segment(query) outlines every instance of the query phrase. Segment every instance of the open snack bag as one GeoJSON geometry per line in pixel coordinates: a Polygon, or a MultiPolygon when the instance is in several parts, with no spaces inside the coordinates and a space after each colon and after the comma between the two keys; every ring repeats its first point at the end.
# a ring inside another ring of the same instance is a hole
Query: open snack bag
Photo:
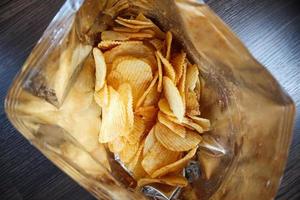
{"type": "Polygon", "coordinates": [[[223,22],[204,4],[189,0],[67,0],[45,32],[15,80],[6,99],[6,111],[9,118],[16,128],[35,146],[56,165],[99,199],[182,199],[193,200],[220,199],[224,200],[241,199],[270,199],[275,196],[286,161],[294,120],[294,104],[267,70],[257,62],[239,40],[223,22]]]}

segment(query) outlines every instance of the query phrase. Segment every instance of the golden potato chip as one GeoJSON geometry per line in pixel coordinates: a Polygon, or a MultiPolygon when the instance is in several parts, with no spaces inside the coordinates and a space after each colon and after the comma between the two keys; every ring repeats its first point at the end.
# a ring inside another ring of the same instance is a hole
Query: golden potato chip
{"type": "Polygon", "coordinates": [[[163,167],[159,168],[151,174],[149,175],[153,178],[155,178],[163,176],[169,173],[179,171],[181,169],[182,169],[188,164],[189,160],[193,158],[196,153],[197,149],[198,148],[195,148],[190,151],[182,158],[178,160],[177,161],[163,167]]]}
{"type": "Polygon", "coordinates": [[[196,85],[194,91],[196,93],[198,102],[200,102],[201,98],[201,94],[202,92],[200,79],[199,76],[197,82],[196,80],[196,85]]]}
{"type": "Polygon", "coordinates": [[[153,183],[157,183],[162,184],[173,186],[183,187],[187,186],[188,183],[185,177],[178,175],[169,175],[159,178],[143,178],[139,180],[138,181],[138,187],[142,187],[146,185],[148,185],[153,183]]]}
{"type": "Polygon", "coordinates": [[[200,109],[200,107],[196,93],[193,91],[186,91],[186,111],[187,115],[196,116],[194,115],[199,115],[201,114],[200,109]]]}
{"type": "Polygon", "coordinates": [[[153,36],[152,34],[146,33],[136,32],[138,33],[127,33],[123,32],[109,31],[103,31],[101,34],[101,39],[104,40],[109,40],[126,41],[132,39],[139,39],[152,38],[153,36]]]}
{"type": "Polygon", "coordinates": [[[196,87],[196,83],[198,79],[199,75],[199,70],[197,66],[198,65],[189,65],[189,63],[187,67],[186,82],[186,86],[187,90],[194,91],[195,87],[196,87]]]}
{"type": "Polygon", "coordinates": [[[120,32],[124,32],[131,33],[138,32],[141,30],[139,29],[134,29],[126,27],[121,26],[119,27],[113,27],[113,31],[120,32]]]}
{"type": "Polygon", "coordinates": [[[100,132],[99,137],[99,142],[102,143],[106,143],[111,141],[115,139],[122,134],[126,134],[127,131],[128,133],[127,120],[127,115],[125,105],[124,105],[118,92],[114,90],[111,86],[108,86],[109,99],[109,103],[107,107],[102,107],[102,120],[100,132]]]}
{"type": "Polygon", "coordinates": [[[180,94],[174,83],[171,79],[165,76],[163,78],[164,94],[167,100],[172,111],[179,121],[182,122],[184,117],[185,112],[185,108],[180,94]]]}
{"type": "Polygon", "coordinates": [[[187,151],[194,148],[202,141],[202,137],[196,133],[192,131],[187,131],[186,135],[185,133],[185,138],[183,138],[178,135],[172,130],[167,127],[161,123],[158,122],[155,126],[155,128],[154,132],[157,140],[166,148],[172,151],[187,151]]]}
{"type": "Polygon", "coordinates": [[[145,33],[150,34],[154,37],[156,33],[155,32],[154,30],[150,29],[143,29],[139,32],[141,33],[145,33]]]}
{"type": "Polygon", "coordinates": [[[167,59],[163,57],[161,53],[158,51],[156,51],[156,53],[160,59],[163,64],[164,68],[165,75],[169,78],[175,83],[175,79],[176,75],[173,67],[167,59]]]}
{"type": "Polygon", "coordinates": [[[101,89],[104,85],[106,76],[106,65],[104,57],[102,53],[98,48],[94,48],[93,50],[94,60],[95,60],[96,76],[95,90],[97,91],[101,89]]]}
{"type": "Polygon", "coordinates": [[[129,144],[139,143],[141,139],[144,135],[145,134],[146,126],[145,122],[142,118],[138,116],[134,116],[134,126],[132,131],[126,136],[125,136],[129,144]]]}
{"type": "Polygon", "coordinates": [[[163,47],[163,42],[160,40],[156,38],[152,38],[154,39],[149,39],[149,43],[158,51],[160,51],[163,47]]]}
{"type": "Polygon", "coordinates": [[[159,101],[161,95],[159,94],[162,94],[157,91],[158,82],[156,82],[154,86],[151,89],[146,97],[142,106],[145,107],[157,105],[157,104],[159,101]]]}
{"type": "Polygon", "coordinates": [[[132,158],[133,159],[137,152],[139,148],[140,144],[141,143],[137,143],[131,144],[127,141],[124,147],[120,153],[118,154],[120,158],[121,161],[126,164],[127,163],[131,162],[132,158]]]}
{"type": "Polygon", "coordinates": [[[125,22],[130,24],[139,25],[147,25],[151,27],[153,26],[153,23],[147,21],[135,19],[126,19],[121,17],[117,17],[117,19],[125,22]]]}
{"type": "Polygon", "coordinates": [[[184,126],[192,130],[196,130],[198,133],[202,133],[204,132],[203,128],[192,120],[188,118],[184,117],[181,123],[176,117],[173,117],[168,115],[164,115],[173,122],[184,126]]]}
{"type": "Polygon", "coordinates": [[[198,116],[188,115],[189,119],[190,118],[196,123],[202,127],[204,131],[209,131],[211,126],[210,121],[210,120],[204,118],[196,117],[198,116]]]}
{"type": "Polygon", "coordinates": [[[177,152],[171,151],[167,149],[163,146],[156,140],[155,140],[154,144],[151,149],[147,152],[142,161],[142,165],[145,171],[150,175],[155,171],[161,168],[177,161],[180,155],[180,152],[177,152]]]}
{"type": "Polygon", "coordinates": [[[145,156],[154,145],[156,141],[156,138],[154,134],[154,125],[151,130],[149,132],[144,142],[143,154],[143,158],[145,156]]]}
{"type": "Polygon", "coordinates": [[[175,54],[171,61],[171,63],[174,68],[176,76],[175,79],[175,83],[178,84],[183,74],[184,66],[186,57],[186,53],[182,51],[182,52],[175,54]]]}
{"type": "Polygon", "coordinates": [[[146,97],[154,86],[155,86],[155,84],[157,81],[158,77],[158,73],[156,73],[154,77],[149,86],[143,94],[139,99],[137,102],[136,107],[137,108],[141,106],[146,98],[146,97]]]}
{"type": "Polygon", "coordinates": [[[185,137],[186,133],[186,131],[184,127],[171,121],[161,112],[159,112],[158,115],[158,121],[167,127],[171,130],[176,134],[183,138],[185,137]]]}
{"type": "Polygon", "coordinates": [[[109,150],[114,153],[118,153],[122,151],[126,144],[126,141],[124,137],[118,137],[116,138],[110,142],[108,144],[109,150]]]}
{"type": "Polygon", "coordinates": [[[124,43],[140,44],[143,44],[142,41],[118,41],[108,40],[104,40],[102,41],[98,44],[98,48],[100,48],[102,50],[107,50],[117,46],[124,43]]]}
{"type": "Polygon", "coordinates": [[[97,104],[101,107],[103,107],[108,106],[109,100],[109,96],[107,84],[103,84],[105,85],[98,91],[95,91],[94,94],[94,99],[97,104]]]}
{"type": "Polygon", "coordinates": [[[120,95],[123,102],[126,107],[127,117],[127,125],[129,130],[131,131],[133,129],[134,125],[134,120],[133,103],[133,99],[131,87],[128,83],[124,83],[118,87],[118,92],[120,95]]]}
{"type": "Polygon", "coordinates": [[[167,100],[168,99],[163,98],[161,99],[160,100],[158,104],[160,111],[161,111],[165,114],[170,116],[174,116],[175,118],[175,116],[171,109],[170,108],[169,104],[167,100]]]}
{"type": "Polygon", "coordinates": [[[144,142],[142,142],[137,152],[132,160],[126,166],[131,173],[132,173],[133,177],[137,180],[141,179],[141,178],[146,176],[147,174],[141,164],[143,158],[143,154],[144,142]]]}
{"type": "Polygon", "coordinates": [[[162,91],[162,80],[163,76],[162,65],[161,61],[157,53],[155,54],[158,68],[158,82],[157,91],[160,92],[162,91]]]}
{"type": "Polygon", "coordinates": [[[111,71],[107,78],[107,80],[108,84],[113,86],[114,88],[119,87],[120,84],[125,83],[129,83],[132,89],[133,100],[133,104],[134,108],[139,98],[147,88],[152,80],[153,79],[152,75],[152,71],[150,65],[146,62],[143,60],[137,58],[131,57],[126,57],[128,58],[121,61],[115,66],[112,67],[115,68],[111,71]]]}
{"type": "Polygon", "coordinates": [[[151,22],[153,25],[152,29],[154,30],[156,34],[155,36],[160,39],[165,39],[165,35],[167,35],[162,31],[161,30],[158,26],[149,19],[145,17],[141,12],[136,18],[138,20],[144,21],[151,22]]]}
{"type": "MultiPolygon", "coordinates": [[[[155,54],[149,47],[143,44],[125,43],[123,43],[118,46],[104,53],[105,60],[107,64],[107,66],[110,66],[118,57],[123,56],[132,56],[137,58],[141,58],[148,61],[151,65],[152,70],[153,72],[156,71],[157,67],[156,61],[155,54]]],[[[110,71],[110,69],[108,69],[108,74],[110,71]]]]}
{"type": "Polygon", "coordinates": [[[178,85],[178,89],[181,96],[182,97],[184,106],[186,107],[186,77],[187,63],[184,63],[183,66],[183,70],[182,75],[179,81],[178,85]]]}
{"type": "Polygon", "coordinates": [[[169,30],[166,35],[165,45],[166,49],[166,53],[164,54],[167,56],[165,56],[167,60],[170,60],[171,51],[172,39],[173,37],[171,32],[169,30]]]}

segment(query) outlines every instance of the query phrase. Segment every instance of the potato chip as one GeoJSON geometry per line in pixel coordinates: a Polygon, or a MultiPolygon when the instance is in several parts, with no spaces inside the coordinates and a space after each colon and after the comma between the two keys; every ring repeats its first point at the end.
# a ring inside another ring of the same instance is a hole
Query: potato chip
{"type": "Polygon", "coordinates": [[[126,117],[127,115],[125,106],[122,101],[120,96],[117,91],[116,91],[110,86],[108,86],[109,99],[109,103],[108,107],[102,107],[102,120],[100,132],[99,137],[99,142],[102,143],[106,143],[111,141],[115,139],[122,134],[126,134],[127,131],[128,133],[127,121],[126,117]]]}
{"type": "Polygon", "coordinates": [[[166,35],[165,37],[166,34],[162,31],[161,30],[158,26],[149,19],[145,17],[141,12],[136,18],[138,20],[144,21],[151,22],[153,25],[152,29],[154,30],[156,34],[155,36],[160,39],[165,39],[166,35]]]}
{"type": "Polygon", "coordinates": [[[143,157],[147,154],[154,145],[156,141],[156,138],[154,134],[154,125],[148,134],[144,142],[143,155],[143,157]]]}
{"type": "Polygon", "coordinates": [[[150,34],[154,37],[155,37],[155,33],[156,34],[154,30],[150,29],[143,29],[139,32],[141,33],[145,33],[150,34]]]}
{"type": "Polygon", "coordinates": [[[122,151],[126,144],[126,141],[124,137],[118,137],[116,138],[112,141],[108,143],[109,150],[114,153],[118,153],[122,151]]]}
{"type": "Polygon", "coordinates": [[[158,68],[158,82],[157,91],[160,92],[162,91],[162,80],[163,76],[162,65],[161,61],[157,53],[155,54],[158,68]]]}
{"type": "Polygon", "coordinates": [[[132,174],[135,179],[138,180],[146,176],[147,176],[147,174],[141,164],[143,158],[142,154],[143,146],[141,145],[138,151],[135,156],[130,163],[127,164],[128,169],[132,174]]]}
{"type": "MultiPolygon", "coordinates": [[[[156,71],[157,67],[156,61],[155,54],[149,47],[143,44],[125,43],[123,43],[118,46],[104,53],[105,60],[107,64],[107,66],[111,65],[118,57],[123,56],[132,56],[137,58],[141,58],[148,61],[151,65],[152,70],[153,72],[156,71]]],[[[110,69],[108,69],[108,74],[110,71],[110,69]]]]}
{"type": "Polygon", "coordinates": [[[156,53],[160,59],[163,64],[164,68],[165,75],[170,78],[174,83],[175,81],[175,79],[176,75],[173,67],[167,59],[163,57],[161,53],[158,51],[156,51],[156,53]]]}
{"type": "Polygon", "coordinates": [[[184,117],[181,123],[176,117],[173,117],[168,115],[164,115],[173,122],[184,126],[192,130],[196,130],[198,133],[202,133],[204,132],[203,128],[192,120],[188,118],[184,117]]]}
{"type": "Polygon", "coordinates": [[[194,91],[195,87],[196,87],[196,83],[198,79],[199,75],[199,70],[197,66],[198,65],[192,65],[188,64],[187,68],[186,81],[186,86],[187,90],[194,91]]]}
{"type": "Polygon", "coordinates": [[[172,151],[186,151],[190,150],[194,148],[202,141],[202,137],[196,133],[192,131],[187,131],[186,135],[185,133],[185,138],[183,138],[176,134],[175,132],[164,125],[158,122],[155,126],[155,128],[154,132],[157,140],[166,148],[172,151]]]}
{"type": "Polygon", "coordinates": [[[108,40],[104,40],[102,41],[98,44],[98,48],[100,48],[102,50],[107,50],[117,46],[124,43],[140,44],[143,44],[142,41],[118,41],[108,40]]]}
{"type": "Polygon", "coordinates": [[[133,99],[131,87],[128,83],[124,83],[118,87],[118,92],[120,95],[123,102],[126,107],[127,117],[127,125],[129,130],[131,131],[133,129],[134,125],[134,121],[133,104],[133,99]]]}
{"type": "Polygon", "coordinates": [[[170,108],[168,101],[164,98],[160,99],[160,100],[158,104],[158,106],[160,110],[161,111],[165,114],[170,116],[174,116],[175,118],[175,116],[170,108]]]}
{"type": "Polygon", "coordinates": [[[182,169],[188,164],[189,160],[193,158],[196,153],[197,149],[198,148],[195,148],[190,151],[182,158],[178,160],[177,161],[165,166],[158,169],[151,174],[149,175],[153,178],[155,178],[163,176],[169,173],[179,171],[181,169],[182,169]]]}
{"type": "Polygon", "coordinates": [[[146,33],[136,32],[138,33],[127,33],[123,32],[109,31],[103,31],[101,34],[101,39],[104,40],[109,40],[126,41],[132,39],[142,40],[143,39],[148,38],[152,38],[153,36],[152,34],[146,33]]]}
{"type": "Polygon", "coordinates": [[[159,112],[158,115],[158,121],[167,127],[171,130],[176,134],[181,137],[184,138],[186,134],[186,131],[184,127],[171,121],[161,112],[159,112]]]}
{"type": "Polygon", "coordinates": [[[143,103],[146,97],[154,86],[155,86],[155,84],[157,81],[158,77],[158,73],[156,73],[154,77],[149,86],[143,94],[139,99],[137,102],[136,107],[136,108],[140,107],[143,103]]]}
{"type": "Polygon", "coordinates": [[[178,89],[181,96],[182,97],[184,106],[186,107],[186,77],[187,63],[184,63],[183,66],[183,70],[182,75],[179,81],[178,85],[178,89]]]}
{"type": "Polygon", "coordinates": [[[174,152],[167,149],[163,146],[156,140],[155,140],[154,144],[151,149],[147,152],[142,161],[142,165],[145,171],[150,175],[155,171],[161,168],[177,161],[180,155],[180,153],[178,152],[174,152]]]}
{"type": "Polygon", "coordinates": [[[148,121],[152,121],[156,119],[157,114],[158,110],[155,106],[147,106],[143,107],[140,107],[135,110],[135,114],[140,116],[144,119],[148,121]]]}
{"type": "Polygon", "coordinates": [[[138,116],[134,116],[134,126],[132,131],[126,136],[125,136],[129,144],[139,143],[143,137],[145,133],[146,127],[145,121],[140,117],[138,116]]]}
{"type": "Polygon", "coordinates": [[[94,99],[97,104],[101,107],[103,107],[108,106],[109,100],[109,96],[107,84],[103,84],[105,85],[98,91],[95,91],[94,94],[94,99]]]}
{"type": "Polygon", "coordinates": [[[145,107],[157,105],[159,101],[161,95],[162,94],[157,91],[158,82],[156,82],[154,86],[151,89],[146,97],[142,106],[145,107]]]}
{"type": "Polygon", "coordinates": [[[185,112],[185,108],[180,94],[174,83],[171,79],[165,76],[163,78],[164,94],[167,100],[172,111],[179,121],[182,122],[184,117],[185,112]]]}
{"type": "Polygon", "coordinates": [[[165,45],[166,49],[166,51],[165,56],[167,60],[170,60],[171,51],[172,39],[173,37],[171,32],[169,30],[166,35],[165,45]]]}
{"type": "Polygon", "coordinates": [[[181,78],[183,74],[184,66],[186,57],[186,53],[182,51],[182,52],[175,54],[176,55],[172,58],[171,63],[174,68],[176,76],[175,79],[176,86],[179,82],[179,81],[181,78]]]}
{"type": "Polygon", "coordinates": [[[160,51],[163,47],[163,42],[160,40],[156,38],[152,38],[154,39],[149,39],[149,43],[158,51],[160,51]]]}
{"type": "Polygon", "coordinates": [[[152,75],[152,71],[150,65],[146,62],[143,60],[132,57],[126,57],[128,58],[121,61],[115,66],[113,66],[114,70],[109,73],[107,80],[108,84],[113,86],[114,88],[119,87],[120,84],[125,83],[129,83],[132,89],[133,100],[133,104],[134,108],[139,98],[147,88],[152,80],[153,79],[152,75]]]}
{"type": "Polygon", "coordinates": [[[187,186],[188,182],[187,182],[186,178],[180,175],[169,175],[159,178],[143,178],[139,180],[138,181],[138,187],[142,187],[146,185],[148,185],[153,183],[157,183],[162,184],[173,186],[183,187],[187,186]]]}
{"type": "Polygon", "coordinates": [[[117,19],[125,22],[130,24],[139,25],[149,25],[151,28],[153,25],[153,23],[143,20],[133,19],[126,19],[121,17],[117,17],[117,19]]]}
{"type": "Polygon", "coordinates": [[[190,118],[196,123],[202,127],[204,131],[209,131],[211,127],[210,120],[204,118],[196,117],[198,116],[188,115],[189,119],[190,118]]]}
{"type": "Polygon", "coordinates": [[[200,109],[200,107],[196,93],[193,91],[186,91],[186,112],[187,114],[192,116],[199,115],[201,114],[200,109]]]}
{"type": "Polygon", "coordinates": [[[196,85],[194,91],[196,93],[197,97],[197,101],[200,102],[201,98],[201,94],[202,92],[200,79],[199,76],[197,82],[196,80],[196,85]]]}
{"type": "Polygon", "coordinates": [[[101,89],[104,85],[106,76],[106,65],[104,57],[102,53],[98,48],[94,48],[93,50],[94,60],[95,60],[96,76],[95,90],[97,91],[101,89]]]}
{"type": "Polygon", "coordinates": [[[132,158],[133,159],[137,152],[139,148],[140,144],[141,143],[137,143],[131,144],[127,141],[127,142],[122,150],[118,155],[119,155],[121,161],[126,164],[127,163],[131,162],[132,158]]]}

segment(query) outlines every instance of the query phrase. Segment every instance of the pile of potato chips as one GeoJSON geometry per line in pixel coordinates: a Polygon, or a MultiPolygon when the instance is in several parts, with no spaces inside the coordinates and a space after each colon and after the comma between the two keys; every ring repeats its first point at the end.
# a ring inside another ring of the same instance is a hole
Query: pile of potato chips
{"type": "Polygon", "coordinates": [[[108,30],[101,33],[101,41],[93,51],[96,68],[95,100],[102,109],[102,122],[100,127],[99,142],[106,143],[110,151],[117,155],[140,186],[156,183],[182,187],[187,185],[187,181],[183,175],[183,169],[196,153],[197,147],[202,140],[201,134],[210,129],[210,121],[200,117],[199,103],[202,90],[198,66],[190,63],[185,54],[174,42],[171,32],[164,33],[149,19],[142,14],[137,16],[119,17],[115,18],[115,25],[108,30]]]}

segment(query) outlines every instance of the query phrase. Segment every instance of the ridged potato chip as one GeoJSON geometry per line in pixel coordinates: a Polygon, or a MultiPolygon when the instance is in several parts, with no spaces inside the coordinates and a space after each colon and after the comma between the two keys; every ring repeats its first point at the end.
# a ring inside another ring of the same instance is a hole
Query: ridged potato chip
{"type": "Polygon", "coordinates": [[[147,176],[147,174],[141,164],[143,157],[143,153],[144,143],[142,143],[139,148],[133,159],[129,162],[126,166],[128,169],[132,174],[135,179],[138,180],[146,176],[147,176]]]}
{"type": "Polygon", "coordinates": [[[154,39],[150,39],[148,40],[151,45],[153,45],[154,48],[158,51],[162,50],[163,46],[163,42],[160,40],[156,38],[152,38],[154,39]]]}
{"type": "Polygon", "coordinates": [[[139,148],[140,144],[141,143],[137,143],[131,144],[127,141],[122,150],[118,155],[119,155],[121,161],[126,164],[127,163],[131,162],[132,158],[133,159],[136,154],[139,148]]]}
{"type": "Polygon", "coordinates": [[[160,39],[165,39],[166,35],[165,37],[166,34],[162,31],[161,30],[158,26],[149,19],[145,17],[141,12],[136,18],[138,20],[144,21],[151,22],[153,25],[152,29],[154,30],[156,34],[155,36],[160,39]]]}
{"type": "Polygon", "coordinates": [[[184,63],[183,66],[183,70],[182,75],[179,81],[178,85],[178,89],[181,96],[182,97],[184,106],[186,107],[186,77],[187,63],[184,63]]]}
{"type": "MultiPolygon", "coordinates": [[[[152,70],[153,72],[156,71],[157,68],[156,63],[155,53],[147,46],[143,44],[137,44],[125,42],[104,53],[105,60],[108,66],[112,65],[112,64],[118,57],[123,56],[132,56],[137,58],[141,58],[148,61],[151,65],[152,70]]],[[[108,67],[108,72],[109,74],[110,70],[108,67]]]]}
{"type": "Polygon", "coordinates": [[[148,134],[144,142],[143,155],[144,158],[145,156],[154,145],[156,141],[156,138],[154,134],[154,125],[148,134]]]}
{"type": "Polygon", "coordinates": [[[133,98],[133,102],[134,108],[139,98],[149,85],[153,78],[152,76],[152,72],[151,68],[149,64],[143,60],[137,58],[131,57],[126,57],[128,58],[121,61],[115,66],[113,66],[114,69],[112,70],[108,76],[107,80],[108,84],[117,87],[121,84],[124,83],[129,83],[132,89],[133,98]]]}
{"type": "Polygon", "coordinates": [[[161,168],[177,161],[179,156],[180,156],[180,152],[174,152],[167,149],[163,146],[156,140],[155,140],[154,144],[151,149],[147,152],[142,161],[142,165],[145,171],[150,175],[152,175],[156,170],[161,169],[161,168]]]}
{"type": "Polygon", "coordinates": [[[183,118],[182,122],[181,122],[175,117],[170,116],[168,115],[164,115],[173,122],[184,126],[192,130],[196,130],[198,133],[202,134],[204,131],[202,127],[198,124],[196,123],[192,120],[186,117],[183,118]]]}
{"type": "Polygon", "coordinates": [[[159,110],[165,114],[170,116],[175,117],[175,116],[171,109],[170,108],[169,104],[167,100],[168,99],[163,98],[161,99],[160,100],[158,104],[159,110]]]}
{"type": "Polygon", "coordinates": [[[125,22],[130,24],[139,25],[147,25],[151,27],[153,26],[153,23],[143,20],[135,19],[128,19],[120,17],[117,17],[117,19],[125,22]]]}
{"type": "Polygon", "coordinates": [[[169,30],[166,35],[165,44],[166,51],[165,56],[167,60],[170,60],[171,50],[172,41],[173,37],[171,32],[169,30]]]}
{"type": "Polygon", "coordinates": [[[120,27],[113,27],[113,29],[111,30],[118,32],[124,32],[131,33],[138,32],[141,30],[139,29],[134,29],[122,26],[118,26],[120,27]]]}
{"type": "Polygon", "coordinates": [[[107,68],[106,66],[105,59],[102,53],[98,48],[94,48],[93,51],[94,61],[95,59],[96,76],[95,90],[97,91],[101,89],[104,86],[105,82],[107,68]]]}
{"type": "Polygon", "coordinates": [[[158,68],[158,82],[157,91],[160,92],[162,91],[162,81],[163,75],[162,64],[160,59],[157,53],[155,54],[158,68]]]}
{"type": "Polygon", "coordinates": [[[186,151],[190,150],[194,148],[202,141],[202,137],[196,133],[192,131],[187,131],[186,135],[185,133],[185,138],[183,138],[178,135],[172,130],[167,127],[164,125],[158,122],[155,126],[155,128],[154,132],[157,140],[166,148],[172,151],[177,151],[181,152],[182,151],[186,151]]]}
{"type": "Polygon", "coordinates": [[[169,175],[159,178],[143,178],[138,181],[138,187],[140,187],[154,183],[164,184],[167,185],[174,186],[183,187],[187,186],[188,183],[185,177],[178,175],[169,175]]]}
{"type": "Polygon", "coordinates": [[[199,115],[201,114],[200,110],[200,106],[198,100],[198,98],[195,92],[193,91],[186,91],[186,111],[187,115],[196,116],[194,115],[199,115]]]}
{"type": "Polygon", "coordinates": [[[160,177],[172,172],[176,172],[183,168],[188,164],[189,160],[193,158],[196,153],[197,149],[198,148],[195,148],[190,151],[182,158],[178,160],[177,161],[165,166],[160,168],[153,172],[150,176],[153,178],[155,178],[160,177]]]}
{"type": "Polygon", "coordinates": [[[145,99],[143,105],[142,105],[143,107],[152,106],[157,106],[158,103],[161,95],[162,94],[157,91],[158,82],[156,82],[154,86],[155,87],[152,87],[145,99]]]}
{"type": "Polygon", "coordinates": [[[171,130],[176,134],[182,138],[185,138],[186,132],[186,131],[185,127],[182,126],[171,121],[161,112],[159,112],[158,115],[158,121],[167,127],[171,130]]]}
{"type": "Polygon", "coordinates": [[[155,85],[156,81],[157,83],[158,78],[158,74],[157,72],[154,76],[154,77],[149,86],[145,91],[142,96],[141,96],[137,102],[136,107],[137,108],[141,106],[144,102],[144,99],[145,101],[147,95],[149,94],[151,90],[155,85]]]}
{"type": "Polygon", "coordinates": [[[181,78],[183,74],[185,61],[186,57],[186,53],[182,51],[182,52],[175,54],[171,60],[171,63],[174,68],[176,76],[175,79],[175,83],[178,84],[178,83],[181,78]]]}
{"type": "Polygon", "coordinates": [[[102,120],[100,132],[99,137],[99,142],[102,143],[106,143],[111,141],[115,139],[122,134],[126,134],[128,132],[127,121],[127,114],[125,106],[122,101],[120,96],[118,92],[114,90],[111,86],[108,86],[109,98],[109,103],[108,107],[102,107],[102,120]]]}
{"type": "Polygon", "coordinates": [[[126,107],[127,117],[127,125],[129,130],[131,131],[133,129],[134,125],[134,120],[133,103],[133,99],[131,86],[127,83],[123,83],[123,84],[119,86],[118,91],[118,92],[120,95],[123,102],[126,107]]]}
{"type": "Polygon", "coordinates": [[[107,84],[103,84],[105,85],[98,91],[95,91],[94,94],[94,99],[97,104],[101,107],[108,106],[109,102],[109,96],[107,84]]]}
{"type": "Polygon", "coordinates": [[[139,143],[143,137],[145,133],[146,128],[146,124],[144,120],[140,117],[138,116],[134,116],[134,126],[132,131],[126,136],[125,136],[129,144],[132,144],[139,143]]]}
{"type": "Polygon", "coordinates": [[[153,36],[152,34],[146,33],[136,32],[138,33],[127,33],[123,32],[109,31],[103,31],[101,34],[101,39],[104,40],[111,40],[122,41],[126,41],[132,39],[141,40],[147,38],[152,38],[153,36]]]}
{"type": "Polygon", "coordinates": [[[191,115],[187,116],[190,118],[196,123],[202,127],[204,131],[209,131],[211,126],[210,121],[210,120],[203,118],[202,118],[195,116],[189,116],[191,115]]]}
{"type": "Polygon", "coordinates": [[[192,65],[188,64],[187,68],[186,81],[186,86],[187,90],[194,91],[195,87],[196,87],[196,83],[198,79],[199,75],[199,70],[197,66],[198,65],[192,65]]]}
{"type": "Polygon", "coordinates": [[[164,94],[167,100],[172,111],[179,121],[182,122],[184,117],[185,111],[185,109],[182,98],[180,94],[173,81],[169,78],[165,76],[163,78],[163,82],[164,94]]]}
{"type": "Polygon", "coordinates": [[[102,41],[98,44],[98,48],[100,48],[102,50],[107,50],[122,44],[125,43],[138,44],[136,45],[141,44],[143,44],[142,41],[122,41],[108,40],[104,40],[102,41]]]}
{"type": "Polygon", "coordinates": [[[116,138],[112,141],[108,143],[109,150],[114,153],[118,153],[122,151],[126,144],[126,141],[124,137],[118,137],[116,138]]]}
{"type": "Polygon", "coordinates": [[[176,76],[175,71],[173,67],[169,61],[164,57],[162,55],[159,51],[156,51],[156,53],[160,59],[163,64],[164,68],[164,70],[163,70],[166,76],[169,78],[175,83],[175,78],[176,76]]]}

